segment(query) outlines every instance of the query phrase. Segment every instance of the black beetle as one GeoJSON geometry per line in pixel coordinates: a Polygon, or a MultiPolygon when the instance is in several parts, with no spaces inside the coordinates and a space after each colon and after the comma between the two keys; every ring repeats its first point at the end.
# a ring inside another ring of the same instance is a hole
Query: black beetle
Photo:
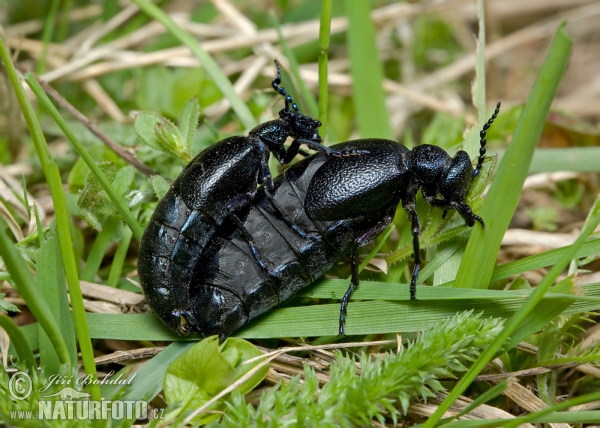
{"type": "Polygon", "coordinates": [[[410,288],[411,301],[416,298],[416,283],[420,267],[419,242],[420,224],[415,208],[415,197],[420,188],[428,204],[445,209],[456,209],[470,227],[477,221],[484,227],[484,221],[472,212],[465,200],[474,176],[479,175],[485,156],[486,132],[499,112],[500,101],[493,115],[480,132],[481,151],[475,170],[466,152],[461,150],[452,158],[440,147],[429,145],[420,145],[411,150],[394,141],[375,139],[356,140],[332,146],[339,151],[360,152],[361,156],[331,157],[318,153],[297,163],[276,178],[269,198],[263,188],[239,218],[242,228],[232,222],[224,222],[204,247],[203,252],[190,268],[182,270],[181,282],[186,299],[164,301],[169,307],[157,309],[160,315],[177,311],[182,314],[186,328],[206,336],[217,334],[223,339],[252,319],[277,305],[320,277],[341,260],[351,256],[352,279],[341,305],[339,333],[344,335],[344,323],[350,294],[358,284],[358,248],[372,241],[389,225],[399,204],[403,206],[412,224],[415,263],[410,288]],[[317,241],[301,239],[278,214],[278,209],[292,217],[300,229],[317,231],[323,239],[317,241]],[[257,263],[255,255],[247,244],[248,238],[259,253],[271,276],[257,263]]]}
{"type": "MultiPolygon", "coordinates": [[[[236,136],[219,141],[199,154],[186,166],[163,199],[159,203],[142,237],[139,250],[138,269],[140,281],[149,305],[163,320],[171,328],[185,335],[188,330],[184,309],[189,305],[187,274],[193,268],[207,243],[226,218],[242,227],[236,213],[253,200],[259,184],[263,185],[265,195],[270,200],[280,216],[292,230],[303,238],[316,240],[320,239],[318,235],[305,233],[279,209],[270,196],[273,183],[268,164],[270,152],[274,155],[281,164],[289,163],[299,151],[301,143],[328,156],[347,156],[361,153],[342,152],[322,146],[318,130],[320,122],[299,112],[298,106],[280,85],[281,75],[279,64],[276,60],[277,76],[272,82],[272,87],[285,98],[285,108],[280,111],[278,119],[261,124],[250,131],[248,137],[236,136]],[[284,144],[289,136],[294,139],[286,152],[284,144]]],[[[250,248],[259,264],[261,258],[249,242],[250,248]]]]}

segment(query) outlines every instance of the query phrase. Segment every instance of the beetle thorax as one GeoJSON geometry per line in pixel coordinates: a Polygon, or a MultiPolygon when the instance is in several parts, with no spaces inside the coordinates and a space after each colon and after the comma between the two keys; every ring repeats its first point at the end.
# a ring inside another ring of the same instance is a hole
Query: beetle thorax
{"type": "Polygon", "coordinates": [[[408,157],[408,168],[412,175],[417,178],[420,183],[425,186],[435,186],[443,180],[443,176],[451,159],[445,151],[439,147],[431,145],[424,144],[415,147],[410,153],[408,157]]]}

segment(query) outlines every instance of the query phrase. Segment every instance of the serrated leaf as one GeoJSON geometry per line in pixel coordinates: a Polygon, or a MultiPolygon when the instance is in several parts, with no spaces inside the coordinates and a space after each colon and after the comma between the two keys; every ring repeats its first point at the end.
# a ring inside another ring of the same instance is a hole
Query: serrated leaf
{"type": "Polygon", "coordinates": [[[170,183],[165,180],[162,176],[157,175],[153,176],[151,180],[153,189],[158,199],[161,200],[166,194],[171,187],[170,183]]]}
{"type": "MultiPolygon", "coordinates": [[[[80,215],[96,230],[101,231],[102,227],[103,216],[108,216],[117,215],[118,211],[110,199],[97,178],[93,173],[89,173],[85,184],[79,195],[77,202],[80,211],[80,215]]],[[[97,164],[108,180],[114,187],[118,195],[123,199],[133,196],[130,190],[134,182],[134,178],[135,172],[131,166],[126,166],[119,169],[111,162],[102,162],[97,164]]]]}
{"type": "Polygon", "coordinates": [[[132,166],[128,166],[130,165],[124,167],[117,171],[116,175],[112,183],[119,196],[124,197],[129,191],[134,181],[135,172],[132,166]]]}
{"type": "MultiPolygon", "coordinates": [[[[218,336],[211,336],[199,342],[173,362],[168,368],[165,376],[164,389],[165,398],[169,404],[181,403],[166,419],[173,418],[187,410],[198,408],[222,391],[255,366],[258,362],[251,364],[242,364],[247,360],[262,355],[260,351],[247,341],[235,338],[229,338],[220,347],[218,336]]],[[[269,366],[264,366],[260,371],[238,388],[242,394],[251,390],[263,380],[267,373],[269,366]]],[[[202,424],[218,418],[218,414],[202,414],[194,423],[202,424]]],[[[226,407],[223,402],[218,402],[209,408],[213,410],[222,410],[226,407]]]]}
{"type": "Polygon", "coordinates": [[[170,154],[180,159],[186,163],[192,158],[187,151],[181,134],[176,126],[170,121],[164,118],[160,122],[155,125],[154,130],[160,144],[165,152],[170,154]]]}
{"type": "Polygon", "coordinates": [[[155,126],[160,122],[161,118],[152,114],[144,113],[140,113],[135,117],[134,124],[134,130],[142,142],[148,146],[160,151],[164,151],[154,131],[155,126]]]}
{"type": "Polygon", "coordinates": [[[197,98],[194,97],[186,102],[180,114],[179,121],[179,130],[184,142],[186,152],[190,153],[192,141],[200,118],[200,106],[197,98]]]}
{"type": "MultiPolygon", "coordinates": [[[[96,230],[102,231],[101,222],[97,215],[102,212],[106,213],[106,201],[108,198],[99,181],[94,174],[89,173],[84,187],[81,191],[78,198],[77,203],[85,220],[96,230]]],[[[114,182],[117,172],[115,165],[111,162],[102,162],[97,164],[110,182],[114,182]]],[[[114,208],[109,201],[110,206],[114,208]]]]}

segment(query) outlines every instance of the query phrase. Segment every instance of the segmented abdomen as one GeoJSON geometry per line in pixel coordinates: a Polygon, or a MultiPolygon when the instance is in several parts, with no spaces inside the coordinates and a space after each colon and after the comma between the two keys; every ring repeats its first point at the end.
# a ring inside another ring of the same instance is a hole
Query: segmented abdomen
{"type": "Polygon", "coordinates": [[[322,160],[310,158],[290,168],[276,180],[273,196],[280,209],[294,219],[296,225],[306,232],[318,232],[324,236],[317,242],[301,238],[277,215],[263,193],[259,193],[242,220],[252,237],[258,253],[268,270],[280,277],[269,276],[258,264],[242,234],[234,227],[224,228],[210,241],[195,268],[189,290],[191,304],[190,310],[196,323],[196,329],[206,335],[218,334],[222,336],[228,336],[248,321],[276,306],[322,276],[336,264],[351,254],[354,237],[351,227],[347,222],[314,222],[309,219],[304,209],[304,201],[310,179],[325,159],[324,155],[322,160]]]}
{"type": "Polygon", "coordinates": [[[259,160],[259,151],[244,137],[230,137],[212,146],[200,154],[186,166],[165,196],[159,203],[144,233],[140,244],[138,264],[139,279],[149,305],[172,329],[177,330],[177,326],[173,324],[172,312],[186,310],[190,304],[189,289],[194,269],[207,244],[227,217],[227,206],[230,200],[240,193],[256,191],[259,160]]]}

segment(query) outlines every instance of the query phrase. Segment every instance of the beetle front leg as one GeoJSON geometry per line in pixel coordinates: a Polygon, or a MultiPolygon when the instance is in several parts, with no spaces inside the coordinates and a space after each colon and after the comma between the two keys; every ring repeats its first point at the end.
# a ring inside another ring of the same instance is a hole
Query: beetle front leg
{"type": "Polygon", "coordinates": [[[462,201],[454,202],[456,201],[449,201],[442,199],[437,199],[430,196],[425,192],[423,192],[426,202],[430,204],[431,206],[443,209],[442,219],[444,220],[449,209],[455,209],[463,218],[469,227],[473,227],[477,220],[481,225],[484,230],[485,226],[483,219],[479,216],[473,213],[472,209],[466,202],[462,201]]]}
{"type": "Polygon", "coordinates": [[[483,220],[479,215],[474,214],[470,206],[464,202],[457,203],[453,203],[454,207],[459,213],[463,218],[469,227],[473,227],[476,220],[481,224],[481,228],[485,230],[485,225],[483,220]]]}

